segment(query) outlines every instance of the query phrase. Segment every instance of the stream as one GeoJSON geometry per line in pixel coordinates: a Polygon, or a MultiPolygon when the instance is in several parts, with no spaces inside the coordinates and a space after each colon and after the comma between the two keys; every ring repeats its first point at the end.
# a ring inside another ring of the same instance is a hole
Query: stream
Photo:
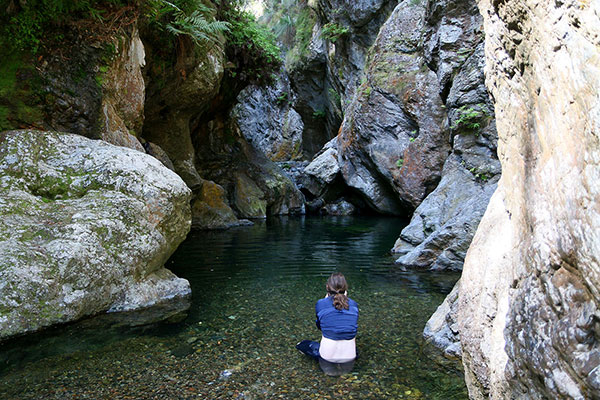
{"type": "Polygon", "coordinates": [[[58,327],[3,343],[0,349],[0,398],[7,399],[342,399],[467,399],[467,390],[460,372],[435,364],[424,349],[420,335],[427,320],[454,285],[459,275],[398,270],[389,251],[403,226],[402,219],[369,217],[291,217],[257,221],[254,226],[220,231],[193,231],[168,262],[169,269],[190,281],[193,293],[192,304],[186,316],[174,317],[167,322],[136,326],[136,312],[108,320],[101,316],[58,327]],[[359,303],[360,313],[357,346],[359,355],[352,373],[341,377],[324,376],[316,362],[296,350],[294,345],[302,339],[319,340],[320,333],[315,326],[314,305],[325,293],[325,282],[330,273],[337,270],[345,274],[349,285],[349,296],[359,303]]]}

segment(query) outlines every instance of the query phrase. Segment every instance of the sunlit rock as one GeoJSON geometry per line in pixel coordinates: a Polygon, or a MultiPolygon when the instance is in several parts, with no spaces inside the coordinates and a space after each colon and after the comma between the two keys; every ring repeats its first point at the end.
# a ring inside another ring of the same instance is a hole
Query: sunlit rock
{"type": "Polygon", "coordinates": [[[516,0],[498,1],[480,0],[479,5],[485,21],[486,43],[486,83],[494,98],[499,138],[498,150],[503,174],[478,229],[465,261],[459,295],[458,320],[466,379],[471,399],[551,398],[596,399],[600,392],[600,166],[600,97],[600,4],[595,2],[516,0]]]}
{"type": "Polygon", "coordinates": [[[140,152],[76,135],[37,131],[10,131],[0,134],[0,320],[0,338],[37,330],[46,326],[109,310],[114,311],[135,309],[191,294],[189,284],[162,267],[165,262],[183,240],[190,228],[190,191],[179,177],[154,158],[140,152]]]}

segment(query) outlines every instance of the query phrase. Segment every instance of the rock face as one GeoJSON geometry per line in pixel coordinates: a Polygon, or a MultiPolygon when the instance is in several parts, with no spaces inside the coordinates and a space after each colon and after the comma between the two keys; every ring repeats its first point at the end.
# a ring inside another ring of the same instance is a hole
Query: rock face
{"type": "Polygon", "coordinates": [[[144,48],[140,39],[135,24],[108,36],[113,39],[103,42],[84,40],[74,31],[66,31],[60,47],[34,57],[27,53],[1,54],[6,61],[0,65],[0,72],[5,78],[0,96],[0,103],[12,111],[7,114],[0,112],[7,121],[0,121],[0,130],[26,126],[32,126],[75,133],[94,139],[100,138],[114,144],[144,151],[139,139],[144,116],[143,112],[145,87],[142,72],[145,60],[144,48]]]}
{"type": "Polygon", "coordinates": [[[302,142],[304,125],[300,116],[293,107],[295,97],[290,87],[289,80],[286,73],[282,71],[277,80],[272,86],[262,88],[252,85],[243,90],[238,97],[238,102],[232,110],[232,117],[236,119],[243,135],[250,144],[261,151],[271,160],[277,162],[297,159],[302,156],[302,142]]]}
{"type": "Polygon", "coordinates": [[[600,163],[600,98],[600,6],[598,2],[515,0],[496,1],[480,0],[479,5],[485,20],[487,85],[495,100],[502,176],[466,257],[459,295],[458,320],[466,379],[471,399],[553,398],[600,399],[600,394],[600,163]]]}
{"type": "Polygon", "coordinates": [[[9,131],[0,134],[0,212],[3,216],[0,220],[0,338],[36,330],[52,324],[70,321],[107,310],[114,311],[141,308],[172,298],[190,295],[189,283],[163,268],[164,263],[185,237],[190,227],[190,191],[179,177],[152,157],[136,151],[75,135],[36,131],[9,131]]]}
{"type": "MultiPolygon", "coordinates": [[[[365,201],[378,212],[392,214],[406,214],[417,208],[431,192],[430,204],[448,203],[438,222],[427,221],[423,230],[424,209],[418,211],[411,226],[395,249],[404,255],[420,245],[428,238],[431,243],[447,240],[462,253],[466,250],[465,243],[455,243],[453,237],[462,242],[463,226],[448,223],[446,233],[438,231],[443,224],[458,217],[460,208],[468,215],[472,210],[457,203],[479,190],[488,193],[481,198],[474,216],[461,215],[474,229],[492,191],[484,188],[495,183],[492,178],[501,171],[495,155],[496,139],[489,97],[483,83],[483,48],[482,21],[474,4],[465,0],[445,1],[432,0],[427,3],[408,1],[400,3],[381,29],[365,71],[365,78],[346,113],[338,139],[339,165],[346,184],[361,193],[365,201]],[[432,193],[444,174],[448,174],[444,188],[432,193]],[[462,194],[464,180],[478,184],[471,189],[462,194]]],[[[424,267],[435,264],[441,250],[433,253],[426,251],[425,244],[401,264],[424,267]]],[[[463,253],[450,262],[453,268],[460,268],[463,253]]],[[[441,260],[439,266],[449,262],[441,260]]]]}
{"type": "Polygon", "coordinates": [[[424,329],[423,335],[426,340],[432,344],[435,348],[443,350],[442,355],[447,359],[457,361],[461,359],[462,353],[458,328],[457,316],[458,312],[458,294],[460,286],[460,280],[455,286],[451,292],[428,321],[424,329]]]}
{"type": "Polygon", "coordinates": [[[109,65],[99,79],[101,83],[103,95],[101,104],[100,129],[100,138],[110,143],[135,149],[144,152],[144,149],[135,135],[141,135],[144,114],[145,86],[141,68],[145,66],[145,53],[143,44],[136,29],[134,28],[130,39],[124,42],[117,40],[114,44],[116,54],[109,65]]]}
{"type": "Polygon", "coordinates": [[[242,135],[235,119],[228,118],[224,120],[222,115],[199,126],[195,133],[197,170],[205,177],[217,183],[225,189],[229,203],[239,218],[264,218],[270,215],[304,214],[304,197],[289,177],[283,172],[281,168],[267,158],[264,154],[249,144],[242,135]]]}
{"type": "MultiPolygon", "coordinates": [[[[162,61],[158,58],[151,60],[147,99],[145,106],[145,120],[143,135],[145,139],[158,145],[166,152],[173,164],[176,171],[191,189],[195,189],[201,187],[202,179],[196,169],[194,147],[192,140],[191,128],[192,120],[200,116],[209,109],[211,100],[217,96],[223,76],[225,61],[223,51],[216,46],[206,51],[194,51],[177,65],[171,66],[163,70],[162,61]]],[[[148,44],[151,52],[157,52],[149,39],[148,44]]]]}
{"type": "Polygon", "coordinates": [[[424,26],[425,6],[414,2],[406,1],[398,5],[390,18],[382,28],[373,48],[373,58],[369,63],[365,81],[346,113],[339,137],[340,168],[347,184],[361,193],[367,202],[378,212],[389,214],[401,214],[416,207],[437,185],[444,161],[450,150],[448,129],[437,77],[425,64],[422,52],[422,32],[418,28],[424,26]]]}
{"type": "Polygon", "coordinates": [[[421,204],[415,212],[409,224],[402,232],[391,252],[401,254],[396,263],[406,267],[435,270],[461,270],[468,249],[491,196],[496,188],[497,177],[492,178],[492,182],[476,177],[463,166],[458,156],[452,155],[445,163],[442,179],[438,186],[421,204]]]}

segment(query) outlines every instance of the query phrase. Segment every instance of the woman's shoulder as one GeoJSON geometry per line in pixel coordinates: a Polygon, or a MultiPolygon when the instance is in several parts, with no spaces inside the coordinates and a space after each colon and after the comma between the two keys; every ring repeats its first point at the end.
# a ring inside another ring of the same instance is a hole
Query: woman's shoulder
{"type": "Polygon", "coordinates": [[[317,308],[321,308],[325,307],[330,306],[332,305],[332,301],[331,297],[324,297],[326,298],[322,298],[317,301],[316,306],[317,308]]]}
{"type": "Polygon", "coordinates": [[[349,305],[350,307],[354,307],[358,308],[358,303],[352,299],[350,298],[348,298],[349,305]]]}

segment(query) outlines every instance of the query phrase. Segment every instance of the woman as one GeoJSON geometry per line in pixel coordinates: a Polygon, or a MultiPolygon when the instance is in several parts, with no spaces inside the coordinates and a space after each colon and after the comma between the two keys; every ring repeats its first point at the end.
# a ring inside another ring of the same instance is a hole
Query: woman
{"type": "Polygon", "coordinates": [[[347,283],[343,274],[336,272],[329,277],[326,285],[327,295],[322,299],[318,300],[315,307],[316,313],[316,324],[322,333],[321,343],[305,340],[295,346],[302,352],[319,360],[320,366],[327,375],[340,375],[351,371],[356,357],[356,345],[355,341],[359,312],[357,302],[347,297],[347,283]]]}

